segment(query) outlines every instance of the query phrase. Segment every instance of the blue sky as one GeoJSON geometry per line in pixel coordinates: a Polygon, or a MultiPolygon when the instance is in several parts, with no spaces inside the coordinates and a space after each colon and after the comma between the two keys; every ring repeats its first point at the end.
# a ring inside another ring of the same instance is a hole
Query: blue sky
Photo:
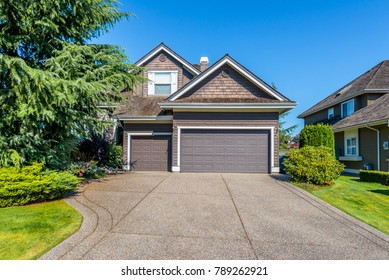
{"type": "Polygon", "coordinates": [[[107,34],[93,41],[118,45],[124,48],[131,61],[134,62],[162,41],[192,63],[199,63],[200,56],[208,56],[211,64],[227,53],[268,83],[274,83],[283,94],[299,104],[287,117],[287,125],[298,124],[301,130],[304,121],[297,119],[297,115],[383,60],[389,59],[389,1],[382,0],[294,1],[256,1],[242,0],[238,1],[216,0],[179,1],[121,0],[121,9],[136,14],[130,20],[119,23],[107,34]]]}

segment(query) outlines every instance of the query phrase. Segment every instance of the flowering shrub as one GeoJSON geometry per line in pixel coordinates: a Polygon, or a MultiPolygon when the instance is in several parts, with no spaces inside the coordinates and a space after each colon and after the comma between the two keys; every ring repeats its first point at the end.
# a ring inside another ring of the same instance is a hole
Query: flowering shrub
{"type": "Polygon", "coordinates": [[[97,178],[101,177],[104,173],[104,169],[98,166],[97,167],[97,162],[93,161],[89,162],[77,162],[72,164],[68,170],[70,173],[82,178],[89,179],[97,178]]]}

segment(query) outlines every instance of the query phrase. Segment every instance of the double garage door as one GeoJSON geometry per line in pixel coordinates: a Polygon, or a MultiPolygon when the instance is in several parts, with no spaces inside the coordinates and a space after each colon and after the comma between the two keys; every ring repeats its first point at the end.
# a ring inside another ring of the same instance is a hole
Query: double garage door
{"type": "Polygon", "coordinates": [[[264,173],[269,173],[269,132],[257,130],[206,130],[189,129],[181,131],[181,172],[241,172],[264,173]]]}
{"type": "MultiPolygon", "coordinates": [[[[180,168],[181,172],[237,172],[270,173],[269,155],[270,139],[269,131],[265,130],[219,130],[197,129],[184,129],[181,131],[180,164],[180,168]]],[[[146,170],[165,171],[170,170],[172,153],[171,144],[171,135],[167,136],[141,136],[133,137],[131,141],[131,170],[146,170]]]]}

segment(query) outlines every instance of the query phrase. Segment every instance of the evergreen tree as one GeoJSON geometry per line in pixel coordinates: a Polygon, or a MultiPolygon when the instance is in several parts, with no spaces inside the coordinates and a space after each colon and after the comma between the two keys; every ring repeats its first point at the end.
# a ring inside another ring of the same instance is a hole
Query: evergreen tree
{"type": "Polygon", "coordinates": [[[29,163],[36,161],[53,164],[62,162],[69,152],[68,148],[73,143],[75,135],[86,135],[87,131],[102,132],[109,124],[97,118],[104,112],[97,105],[101,103],[111,103],[120,101],[120,92],[125,88],[130,88],[140,78],[135,75],[138,69],[131,64],[121,48],[110,45],[99,45],[87,44],[93,39],[108,31],[116,22],[129,17],[131,13],[119,11],[117,0],[90,0],[86,1],[70,0],[0,0],[0,165],[6,166],[10,164],[29,163]]]}

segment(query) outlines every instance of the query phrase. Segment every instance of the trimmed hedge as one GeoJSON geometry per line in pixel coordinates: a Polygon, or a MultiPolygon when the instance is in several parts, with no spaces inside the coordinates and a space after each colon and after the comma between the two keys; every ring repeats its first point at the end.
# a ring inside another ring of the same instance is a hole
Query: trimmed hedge
{"type": "Polygon", "coordinates": [[[300,148],[307,146],[312,146],[317,147],[324,146],[330,149],[331,154],[335,156],[335,140],[333,131],[329,125],[321,124],[320,123],[315,125],[308,125],[302,129],[300,133],[299,142],[300,148]]]}
{"type": "Polygon", "coordinates": [[[56,199],[57,198],[65,197],[76,188],[80,181],[77,177],[67,172],[46,171],[42,171],[43,164],[34,163],[34,164],[19,169],[15,167],[6,167],[0,168],[0,207],[16,206],[56,199]]]}
{"type": "Polygon", "coordinates": [[[360,181],[367,182],[379,183],[383,185],[389,186],[389,172],[378,171],[364,170],[360,170],[360,181]]]}
{"type": "Polygon", "coordinates": [[[331,153],[331,150],[327,147],[319,147],[307,146],[300,149],[291,149],[289,154],[284,161],[285,170],[288,175],[290,175],[292,181],[302,183],[306,183],[318,185],[332,184],[333,180],[337,179],[340,175],[344,168],[344,165],[337,161],[331,153]]]}

